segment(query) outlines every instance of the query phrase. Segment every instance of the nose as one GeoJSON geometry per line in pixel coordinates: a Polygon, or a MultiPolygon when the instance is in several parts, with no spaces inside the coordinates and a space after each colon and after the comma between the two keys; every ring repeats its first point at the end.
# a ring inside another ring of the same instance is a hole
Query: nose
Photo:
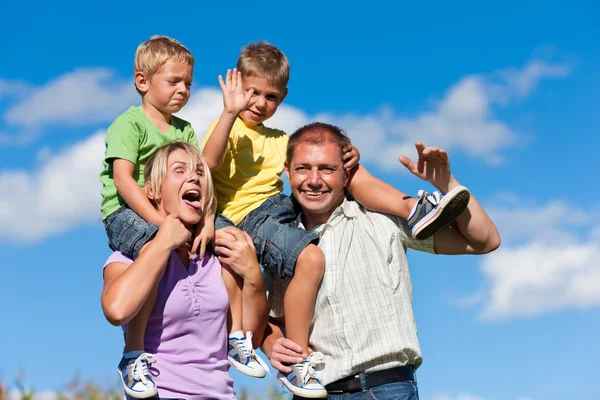
{"type": "Polygon", "coordinates": [[[320,181],[320,176],[319,172],[318,167],[315,167],[310,170],[307,181],[308,185],[313,186],[320,186],[321,182],[320,181]]]}
{"type": "Polygon", "coordinates": [[[189,171],[187,181],[189,182],[198,183],[200,180],[199,173],[195,171],[189,171]]]}
{"type": "Polygon", "coordinates": [[[184,81],[180,81],[177,88],[179,93],[186,93],[189,89],[187,85],[184,81]]]}
{"type": "Polygon", "coordinates": [[[266,99],[263,97],[265,96],[257,96],[255,100],[255,104],[257,108],[262,109],[266,106],[266,99]]]}

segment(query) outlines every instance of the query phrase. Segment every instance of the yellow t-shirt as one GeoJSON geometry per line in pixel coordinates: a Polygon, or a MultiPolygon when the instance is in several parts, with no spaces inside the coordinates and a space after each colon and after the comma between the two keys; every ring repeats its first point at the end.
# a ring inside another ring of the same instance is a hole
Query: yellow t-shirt
{"type": "MultiPolygon", "coordinates": [[[[229,136],[227,147],[221,167],[212,173],[217,199],[217,211],[232,220],[235,224],[239,224],[246,215],[258,207],[267,199],[280,194],[283,190],[283,182],[280,176],[283,172],[288,136],[282,131],[263,126],[249,127],[239,118],[237,118],[229,136]]],[[[215,128],[217,120],[210,125],[202,142],[203,148],[215,128]]]]}

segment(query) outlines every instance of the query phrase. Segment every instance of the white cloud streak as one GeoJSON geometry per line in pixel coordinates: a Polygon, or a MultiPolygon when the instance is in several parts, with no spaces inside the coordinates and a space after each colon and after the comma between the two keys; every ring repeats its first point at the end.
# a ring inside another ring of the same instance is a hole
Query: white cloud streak
{"type": "Polygon", "coordinates": [[[35,91],[29,96],[9,108],[5,115],[5,120],[10,124],[26,128],[40,127],[52,124],[61,124],[77,126],[88,126],[109,120],[125,110],[128,106],[140,101],[140,97],[135,90],[133,81],[129,79],[124,80],[115,78],[115,73],[109,69],[103,68],[81,68],[62,75],[50,81],[35,91]]]}
{"type": "Polygon", "coordinates": [[[481,268],[484,279],[483,287],[457,301],[458,306],[469,308],[480,305],[480,318],[487,322],[539,316],[563,309],[584,309],[600,306],[600,242],[597,237],[600,228],[597,224],[598,209],[591,207],[585,210],[577,209],[560,200],[554,200],[542,205],[512,196],[504,207],[495,206],[488,209],[492,219],[496,221],[504,244],[500,249],[484,258],[481,268]]]}
{"type": "Polygon", "coordinates": [[[97,132],[88,138],[45,160],[39,169],[33,172],[22,170],[0,170],[0,237],[8,241],[34,242],[52,234],[66,231],[79,225],[100,220],[100,195],[101,185],[99,179],[104,149],[104,132],[97,132]]]}

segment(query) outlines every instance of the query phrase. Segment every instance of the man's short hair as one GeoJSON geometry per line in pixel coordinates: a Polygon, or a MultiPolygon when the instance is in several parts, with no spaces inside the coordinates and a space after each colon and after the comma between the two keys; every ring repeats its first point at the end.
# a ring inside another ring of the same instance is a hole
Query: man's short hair
{"type": "Polygon", "coordinates": [[[188,163],[190,168],[196,169],[197,164],[202,164],[206,180],[206,195],[203,200],[203,208],[205,217],[210,212],[214,213],[216,208],[215,193],[210,170],[205,161],[200,151],[192,145],[186,142],[178,141],[174,141],[163,146],[156,150],[146,161],[144,173],[144,181],[150,183],[153,192],[156,194],[160,193],[160,189],[167,175],[168,167],[168,158],[170,154],[179,149],[185,151],[189,159],[188,163]]]}
{"type": "Polygon", "coordinates": [[[167,36],[160,35],[156,35],[138,46],[135,54],[134,65],[134,73],[141,72],[145,73],[147,80],[155,74],[169,61],[186,63],[193,68],[194,64],[194,58],[190,51],[180,42],[167,36]]]}
{"type": "Polygon", "coordinates": [[[289,80],[290,66],[287,58],[282,51],[275,46],[265,41],[258,41],[249,44],[243,47],[237,63],[237,69],[241,72],[243,77],[254,77],[266,79],[269,84],[281,90],[286,88],[289,80]]]}
{"type": "Polygon", "coordinates": [[[347,146],[351,144],[350,140],[340,128],[334,125],[320,122],[314,122],[304,126],[295,131],[289,138],[286,153],[286,159],[288,166],[290,165],[296,148],[300,143],[306,143],[316,145],[323,145],[329,142],[331,142],[339,146],[341,156],[343,153],[343,149],[347,146]]]}

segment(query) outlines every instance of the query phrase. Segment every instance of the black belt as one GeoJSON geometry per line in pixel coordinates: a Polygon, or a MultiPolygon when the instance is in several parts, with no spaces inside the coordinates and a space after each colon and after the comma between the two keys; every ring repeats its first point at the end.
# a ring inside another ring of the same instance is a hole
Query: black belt
{"type": "Polygon", "coordinates": [[[375,371],[344,378],[329,384],[325,387],[328,393],[333,393],[356,392],[365,390],[377,386],[389,383],[410,380],[414,380],[414,368],[411,366],[401,366],[383,370],[375,371]],[[365,383],[364,388],[361,382],[361,375],[364,375],[364,379],[365,383]]]}

